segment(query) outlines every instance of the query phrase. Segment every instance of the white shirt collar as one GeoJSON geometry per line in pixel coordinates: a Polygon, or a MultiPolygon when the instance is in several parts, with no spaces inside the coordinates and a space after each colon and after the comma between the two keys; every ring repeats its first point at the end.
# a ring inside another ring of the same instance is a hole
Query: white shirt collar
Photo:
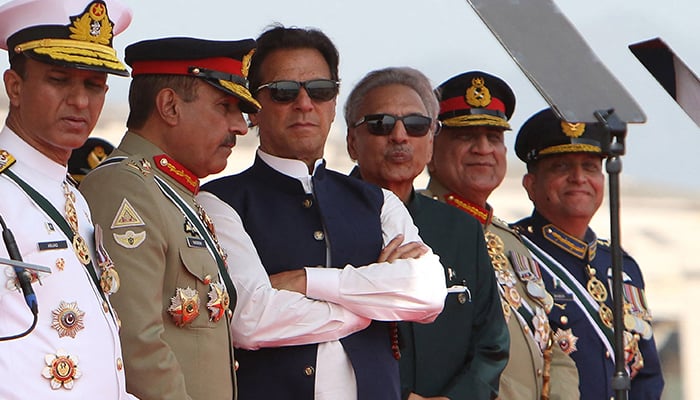
{"type": "MultiPolygon", "coordinates": [[[[258,148],[257,154],[268,166],[285,175],[296,179],[300,181],[304,188],[306,193],[310,194],[313,193],[312,176],[313,174],[309,174],[307,165],[302,161],[294,159],[281,158],[267,153],[258,148]]],[[[323,163],[323,159],[317,159],[314,164],[314,172],[315,174],[317,168],[323,163]]]]}
{"type": "Polygon", "coordinates": [[[54,181],[61,182],[65,180],[67,175],[67,166],[59,164],[49,158],[27,143],[8,127],[5,125],[0,133],[0,148],[9,152],[16,160],[16,167],[20,175],[30,174],[43,176],[54,181]]]}

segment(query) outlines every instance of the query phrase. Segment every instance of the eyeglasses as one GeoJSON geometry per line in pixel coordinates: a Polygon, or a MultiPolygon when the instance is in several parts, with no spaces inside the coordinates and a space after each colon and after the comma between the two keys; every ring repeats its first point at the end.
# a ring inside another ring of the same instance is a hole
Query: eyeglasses
{"type": "MultiPolygon", "coordinates": [[[[389,135],[393,130],[396,124],[399,119],[403,124],[406,132],[409,136],[418,137],[426,135],[429,131],[433,122],[431,118],[421,115],[413,114],[400,117],[395,115],[387,114],[374,114],[365,116],[361,119],[352,126],[357,127],[366,122],[368,133],[380,136],[389,135]]],[[[437,134],[441,126],[438,120],[435,134],[437,134]]]]}
{"type": "Polygon", "coordinates": [[[265,88],[269,89],[272,100],[279,103],[289,103],[293,101],[298,97],[301,87],[304,87],[309,97],[313,100],[323,102],[330,101],[338,94],[339,82],[328,79],[315,79],[302,82],[287,80],[276,81],[264,84],[258,87],[256,93],[265,88]]]}

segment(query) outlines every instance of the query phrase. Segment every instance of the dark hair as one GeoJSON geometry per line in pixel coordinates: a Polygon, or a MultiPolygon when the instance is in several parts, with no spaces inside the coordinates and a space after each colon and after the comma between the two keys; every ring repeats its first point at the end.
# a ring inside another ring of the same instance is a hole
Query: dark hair
{"type": "Polygon", "coordinates": [[[9,61],[10,69],[14,70],[22,79],[26,79],[26,69],[27,57],[23,55],[19,55],[21,56],[10,57],[9,61]]]}
{"type": "Polygon", "coordinates": [[[198,79],[190,76],[145,74],[134,77],[131,82],[129,92],[129,104],[130,110],[126,125],[131,129],[137,129],[143,127],[149,117],[155,108],[155,100],[157,95],[162,89],[169,88],[173,89],[184,101],[189,102],[196,100],[197,96],[198,79]]]}
{"type": "Polygon", "coordinates": [[[255,90],[262,84],[260,74],[261,65],[269,54],[277,50],[284,49],[315,49],[320,52],[328,65],[331,73],[331,79],[335,80],[339,80],[338,74],[339,56],[337,49],[328,36],[319,30],[310,28],[285,27],[279,24],[275,24],[269,29],[264,32],[256,39],[257,43],[257,47],[251,61],[248,78],[250,83],[251,92],[255,95],[255,90]]]}

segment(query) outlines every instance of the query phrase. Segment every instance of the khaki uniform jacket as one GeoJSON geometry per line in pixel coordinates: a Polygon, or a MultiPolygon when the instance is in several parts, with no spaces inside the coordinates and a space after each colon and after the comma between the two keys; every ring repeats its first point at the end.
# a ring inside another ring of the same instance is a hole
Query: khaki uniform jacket
{"type": "MultiPolygon", "coordinates": [[[[161,178],[195,211],[194,194],[176,180],[186,178],[188,172],[170,163],[170,174],[166,174],[155,165],[154,156],[161,155],[162,151],[140,136],[128,132],[111,157],[127,157],[119,162],[106,162],[85,177],[80,187],[92,210],[94,221],[104,227],[105,245],[121,278],[121,288],[111,297],[122,324],[121,330],[128,391],[143,399],[204,399],[229,400],[235,397],[235,375],[233,371],[232,349],[228,331],[228,314],[216,322],[211,321],[207,304],[213,284],[220,281],[217,263],[198,235],[192,231],[192,224],[172,200],[167,197],[155,181],[155,176],[161,178]],[[181,316],[185,322],[180,328],[174,321],[173,314],[181,316]],[[199,302],[190,308],[186,307],[194,301],[199,302]]],[[[195,177],[192,183],[199,187],[195,177]]]]}
{"type": "MultiPolygon", "coordinates": [[[[544,356],[530,329],[511,307],[502,299],[510,336],[510,347],[509,360],[499,382],[499,398],[504,400],[523,399],[532,400],[541,398],[545,372],[544,356]]],[[[557,346],[551,346],[552,361],[550,366],[549,399],[579,399],[578,374],[574,361],[557,346]]],[[[530,259],[530,253],[521,241],[518,234],[509,228],[506,223],[494,217],[484,225],[484,232],[489,231],[503,240],[503,253],[507,256],[512,251],[530,259]]],[[[524,282],[518,276],[509,258],[505,257],[507,267],[516,278],[514,286],[523,302],[526,302],[530,309],[543,308],[542,301],[529,295],[524,282]]],[[[432,178],[424,194],[444,202],[449,191],[432,178]]]]}

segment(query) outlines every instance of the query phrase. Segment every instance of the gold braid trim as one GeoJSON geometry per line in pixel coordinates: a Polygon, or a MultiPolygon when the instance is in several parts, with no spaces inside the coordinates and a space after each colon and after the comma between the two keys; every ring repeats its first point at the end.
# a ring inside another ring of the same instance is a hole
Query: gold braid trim
{"type": "Polygon", "coordinates": [[[233,83],[229,81],[222,80],[218,80],[218,83],[222,86],[244,99],[248,102],[254,105],[258,110],[262,108],[261,104],[254,98],[250,94],[249,90],[238,84],[233,83]]]}
{"type": "Polygon", "coordinates": [[[113,69],[122,71],[126,71],[126,68],[115,58],[103,58],[102,54],[83,50],[76,53],[74,49],[60,48],[37,48],[33,51],[38,54],[50,56],[53,59],[82,64],[87,65],[102,66],[113,69]]]}
{"type": "Polygon", "coordinates": [[[550,344],[543,352],[544,365],[543,368],[543,382],[542,389],[541,400],[549,400],[550,388],[552,353],[552,342],[550,338],[550,344]]]}
{"type": "Polygon", "coordinates": [[[543,155],[563,153],[586,152],[597,153],[601,153],[602,149],[598,146],[586,144],[564,144],[562,145],[552,146],[544,149],[539,152],[538,155],[543,155]]]}
{"type": "Polygon", "coordinates": [[[484,125],[500,127],[507,129],[511,129],[509,122],[499,117],[486,114],[475,114],[473,115],[467,115],[451,118],[443,121],[443,125],[449,127],[476,126],[482,126],[484,125]]]}
{"type": "Polygon", "coordinates": [[[15,53],[20,53],[24,51],[45,47],[53,47],[75,49],[91,50],[96,52],[103,53],[116,57],[116,51],[111,47],[104,45],[93,43],[67,39],[40,39],[16,45],[14,49],[15,53]]]}

